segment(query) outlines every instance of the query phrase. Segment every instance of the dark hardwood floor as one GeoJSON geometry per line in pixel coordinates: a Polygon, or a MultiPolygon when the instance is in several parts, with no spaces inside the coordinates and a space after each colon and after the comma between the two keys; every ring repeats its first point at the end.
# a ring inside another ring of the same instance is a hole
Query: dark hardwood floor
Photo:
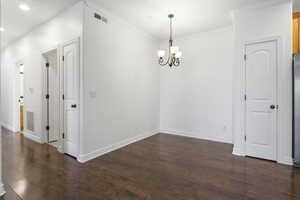
{"type": "Polygon", "coordinates": [[[85,164],[81,164],[72,158],[59,153],[51,146],[37,144],[23,137],[19,134],[14,134],[3,129],[2,138],[3,160],[3,174],[7,193],[3,199],[8,200],[120,200],[225,200],[229,199],[242,200],[262,199],[267,200],[293,200],[300,199],[300,169],[295,169],[291,167],[277,164],[272,162],[248,158],[236,157],[231,154],[232,145],[163,134],[159,134],[93,160],[85,164]]]}

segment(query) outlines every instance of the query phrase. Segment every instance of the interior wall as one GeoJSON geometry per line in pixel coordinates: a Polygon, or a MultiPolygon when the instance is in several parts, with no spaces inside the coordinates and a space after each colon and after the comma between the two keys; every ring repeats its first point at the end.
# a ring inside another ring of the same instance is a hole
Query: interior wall
{"type": "Polygon", "coordinates": [[[4,185],[2,179],[2,128],[0,128],[0,136],[1,134],[0,141],[0,197],[5,194],[5,190],[4,185]]]}
{"type": "MultiPolygon", "coordinates": [[[[2,129],[0,126],[0,197],[4,195],[5,193],[4,185],[2,179],[2,129]]],[[[2,107],[0,106],[0,120],[1,122],[3,118],[2,113],[2,107]]],[[[1,69],[3,64],[1,55],[0,57],[0,69],[1,69]]],[[[2,34],[0,31],[0,45],[1,47],[2,38],[2,34]]],[[[2,16],[0,13],[0,27],[2,23],[2,16]]],[[[3,2],[4,1],[0,0],[0,10],[2,9],[1,7],[3,2]]],[[[0,77],[2,81],[2,70],[0,70],[0,77]]],[[[2,83],[0,80],[0,87],[2,90],[2,83]]],[[[2,104],[2,98],[0,98],[0,105],[2,104]]],[[[2,54],[2,50],[0,47],[0,55],[2,54]]]]}
{"type": "MultiPolygon", "coordinates": [[[[234,33],[232,27],[227,27],[183,38],[176,38],[175,43],[183,53],[183,60],[180,67],[171,69],[167,66],[161,67],[160,76],[160,128],[161,132],[187,136],[229,143],[232,143],[232,79],[234,55],[234,33]]],[[[164,49],[168,46],[164,43],[160,47],[164,49]]]]}
{"type": "Polygon", "coordinates": [[[13,78],[12,78],[15,73],[14,66],[17,66],[17,64],[9,59],[4,60],[4,53],[2,50],[2,57],[1,55],[2,60],[1,71],[1,122],[2,126],[11,130],[12,130],[16,129],[13,127],[14,123],[13,112],[14,114],[13,98],[14,100],[13,94],[14,96],[13,87],[13,78]],[[11,66],[12,67],[7,67],[7,66],[11,66]]]}
{"type": "Polygon", "coordinates": [[[157,63],[156,51],[158,47],[158,41],[131,25],[104,10],[93,9],[97,6],[89,4],[85,11],[84,32],[84,60],[83,79],[84,95],[83,93],[84,111],[82,115],[84,135],[81,135],[81,149],[79,160],[83,162],[119,147],[158,132],[159,124],[159,67],[157,63]],[[107,24],[93,17],[96,12],[108,19],[107,24]]]}
{"type": "Polygon", "coordinates": [[[18,87],[16,79],[17,69],[16,64],[20,62],[24,63],[25,101],[25,112],[27,111],[34,112],[34,131],[29,131],[26,126],[26,113],[25,116],[25,129],[24,134],[37,142],[41,142],[41,134],[45,128],[42,125],[42,97],[43,77],[42,68],[44,65],[44,60],[42,53],[51,48],[55,48],[60,44],[69,41],[82,35],[83,3],[81,2],[59,14],[54,18],[44,24],[41,25],[23,37],[6,47],[1,54],[3,60],[1,68],[1,106],[2,124],[13,131],[18,131],[19,126],[17,118],[19,117],[17,110],[18,101],[17,92],[14,90],[18,87]]]}
{"type": "Polygon", "coordinates": [[[278,54],[279,58],[278,71],[278,101],[279,105],[278,116],[278,130],[277,147],[278,145],[277,158],[278,162],[288,164],[292,164],[291,152],[292,154],[292,47],[292,31],[292,1],[282,1],[282,2],[257,8],[253,7],[235,12],[233,16],[235,30],[236,48],[235,54],[236,56],[234,71],[234,108],[233,112],[234,132],[234,154],[241,155],[245,155],[246,151],[245,146],[244,135],[245,131],[243,126],[244,114],[244,80],[243,76],[244,56],[244,46],[245,42],[250,42],[272,37],[277,37],[279,40],[279,50],[278,54]]]}

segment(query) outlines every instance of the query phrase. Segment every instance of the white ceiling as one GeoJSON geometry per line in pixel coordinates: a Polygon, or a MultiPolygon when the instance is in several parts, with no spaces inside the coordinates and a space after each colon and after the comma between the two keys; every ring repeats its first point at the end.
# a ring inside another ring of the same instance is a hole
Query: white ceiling
{"type": "MultiPolygon", "coordinates": [[[[221,27],[227,26],[231,24],[230,13],[233,10],[248,6],[275,0],[90,0],[103,8],[120,17],[160,39],[166,38],[169,34],[169,30],[168,26],[169,22],[167,16],[170,12],[175,14],[174,24],[175,35],[180,36],[221,27]]],[[[2,7],[2,26],[6,29],[3,33],[3,46],[15,40],[28,32],[38,25],[48,20],[67,7],[68,7],[81,0],[22,0],[28,3],[32,9],[28,12],[21,11],[18,6],[21,0],[4,0],[2,7]]],[[[295,0],[298,4],[300,0],[295,0]]]]}
{"type": "Polygon", "coordinates": [[[134,24],[155,36],[161,39],[168,37],[169,32],[167,15],[170,13],[175,13],[174,25],[175,33],[178,36],[194,33],[201,31],[205,31],[216,28],[227,26],[231,24],[230,12],[233,10],[261,3],[265,3],[272,0],[90,0],[97,3],[102,7],[134,24]]]}
{"type": "Polygon", "coordinates": [[[80,0],[20,0],[3,0],[2,3],[1,18],[2,16],[2,27],[6,30],[2,34],[2,46],[4,46],[20,37],[28,32],[38,25],[45,22],[53,17],[58,13],[64,9],[79,1],[80,0]],[[25,12],[19,9],[18,6],[20,2],[25,2],[31,7],[31,11],[25,12]]]}

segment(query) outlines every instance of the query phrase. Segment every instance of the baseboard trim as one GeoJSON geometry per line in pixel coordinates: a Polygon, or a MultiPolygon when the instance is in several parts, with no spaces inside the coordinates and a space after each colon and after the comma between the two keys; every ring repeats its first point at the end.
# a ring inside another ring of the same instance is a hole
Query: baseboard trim
{"type": "Polygon", "coordinates": [[[16,132],[14,130],[14,127],[11,125],[9,125],[5,123],[1,123],[1,126],[8,130],[12,132],[16,132]]]}
{"type": "Polygon", "coordinates": [[[241,153],[243,152],[239,149],[235,148],[233,148],[233,150],[232,154],[236,156],[242,156],[242,157],[246,156],[245,153],[241,153]]]}
{"type": "MultiPolygon", "coordinates": [[[[280,164],[289,165],[293,165],[293,159],[288,157],[284,157],[283,159],[277,159],[276,162],[280,164]]],[[[233,148],[233,150],[232,154],[236,156],[240,156],[245,157],[246,155],[244,152],[237,148],[233,148]]]]}
{"type": "Polygon", "coordinates": [[[285,157],[283,158],[285,159],[276,161],[281,164],[287,165],[291,165],[289,166],[293,165],[293,159],[289,157],[285,157]]]}
{"type": "Polygon", "coordinates": [[[29,139],[38,143],[42,144],[41,138],[32,134],[27,132],[23,132],[24,136],[29,139]]]}
{"type": "Polygon", "coordinates": [[[206,140],[216,142],[229,144],[233,144],[232,143],[224,140],[220,140],[212,138],[201,137],[197,136],[196,135],[192,133],[188,133],[177,131],[164,130],[160,130],[160,134],[161,133],[172,135],[187,137],[192,138],[206,140]]]}
{"type": "Polygon", "coordinates": [[[6,192],[4,186],[4,184],[0,184],[0,197],[4,195],[6,192]]]}
{"type": "Polygon", "coordinates": [[[77,159],[80,163],[84,163],[89,161],[98,157],[116,150],[126,146],[130,144],[134,143],[152,136],[157,134],[160,132],[155,130],[148,133],[143,134],[127,139],[124,140],[111,145],[97,150],[87,154],[83,154],[79,155],[77,159]]]}

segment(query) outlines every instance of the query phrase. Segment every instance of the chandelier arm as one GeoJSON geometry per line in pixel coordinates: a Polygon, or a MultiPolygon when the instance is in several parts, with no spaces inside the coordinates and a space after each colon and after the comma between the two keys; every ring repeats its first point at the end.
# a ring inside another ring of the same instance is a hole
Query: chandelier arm
{"type": "Polygon", "coordinates": [[[158,61],[160,62],[159,63],[161,66],[165,66],[165,65],[169,64],[170,60],[170,55],[164,64],[163,60],[164,60],[163,58],[158,61]],[[161,60],[163,61],[161,62],[160,63],[161,60]]]}
{"type": "Polygon", "coordinates": [[[170,67],[172,67],[174,63],[173,57],[170,57],[170,61],[168,63],[170,67]]]}
{"type": "Polygon", "coordinates": [[[169,53],[167,61],[165,63],[161,62],[160,63],[161,66],[164,66],[169,65],[169,67],[172,63],[172,57],[170,47],[171,49],[172,44],[172,40],[170,38],[169,43],[169,50],[168,48],[169,53]]]}
{"type": "Polygon", "coordinates": [[[175,64],[174,62],[174,66],[178,67],[180,64],[180,60],[176,59],[175,64]]]}

